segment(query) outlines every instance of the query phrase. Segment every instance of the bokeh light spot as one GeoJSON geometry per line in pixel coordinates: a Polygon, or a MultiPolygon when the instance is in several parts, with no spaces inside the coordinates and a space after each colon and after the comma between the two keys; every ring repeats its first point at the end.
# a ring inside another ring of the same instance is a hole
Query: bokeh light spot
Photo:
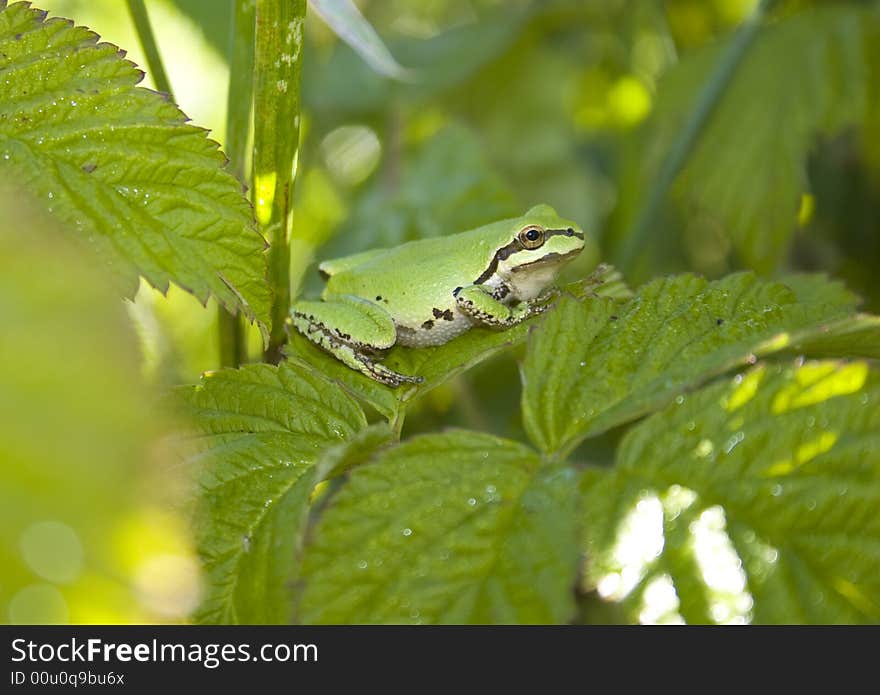
{"type": "Polygon", "coordinates": [[[753,599],[747,588],[747,580],[742,563],[726,531],[726,517],[722,507],[717,505],[703,510],[699,517],[690,524],[691,542],[696,560],[705,583],[711,617],[716,623],[731,624],[750,622],[753,599]]]}
{"type": "Polygon", "coordinates": [[[684,624],[684,619],[678,612],[680,602],[672,578],[665,573],[652,578],[645,587],[642,597],[643,605],[639,615],[639,622],[643,624],[684,624]]]}
{"type": "Polygon", "coordinates": [[[30,569],[44,579],[57,583],[72,583],[78,578],[83,568],[84,551],[78,535],[69,525],[54,521],[45,521],[31,524],[21,535],[19,543],[23,559],[30,569]]]}
{"type": "Polygon", "coordinates": [[[134,581],[140,602],[145,608],[166,619],[184,619],[198,606],[202,593],[202,587],[199,566],[195,558],[190,556],[173,554],[161,554],[148,557],[137,567],[134,581]]]}
{"type": "Polygon", "coordinates": [[[69,622],[69,612],[67,603],[63,595],[56,587],[49,584],[32,584],[21,589],[12,598],[8,606],[9,620],[10,624],[64,624],[69,622]]]}
{"type": "Polygon", "coordinates": [[[757,394],[757,390],[765,374],[765,370],[762,365],[744,375],[739,375],[734,381],[735,385],[731,393],[722,405],[729,412],[733,412],[747,403],[757,394]]]}
{"type": "Polygon", "coordinates": [[[641,122],[650,113],[652,105],[652,98],[650,93],[643,83],[636,77],[628,75],[621,78],[615,83],[608,94],[608,105],[614,121],[623,127],[631,127],[641,122]]]}
{"type": "Polygon", "coordinates": [[[321,148],[327,167],[336,179],[348,185],[355,185],[363,181],[375,170],[381,155],[381,144],[375,132],[366,126],[358,125],[346,125],[335,129],[326,135],[321,144],[321,148]]]}
{"type": "Polygon", "coordinates": [[[642,497],[627,514],[620,525],[616,543],[612,552],[610,572],[606,573],[597,583],[597,591],[602,598],[613,600],[622,600],[635,588],[645,575],[648,565],[660,555],[664,546],[663,521],[663,508],[658,496],[651,494],[642,497]]]}
{"type": "Polygon", "coordinates": [[[803,366],[795,372],[795,379],[779,391],[774,398],[772,405],[772,414],[781,414],[795,409],[817,404],[837,396],[853,394],[863,388],[868,376],[868,365],[862,361],[849,364],[839,364],[831,362],[822,362],[803,366]]]}
{"type": "Polygon", "coordinates": [[[813,218],[815,211],[815,197],[811,194],[803,194],[801,198],[800,204],[797,216],[798,225],[801,227],[807,226],[813,218]]]}

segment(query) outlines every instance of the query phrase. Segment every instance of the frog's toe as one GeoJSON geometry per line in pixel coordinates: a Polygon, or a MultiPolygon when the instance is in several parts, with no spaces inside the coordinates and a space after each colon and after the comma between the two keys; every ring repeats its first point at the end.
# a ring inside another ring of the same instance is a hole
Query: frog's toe
{"type": "Polygon", "coordinates": [[[375,380],[388,386],[396,388],[406,383],[418,384],[423,383],[424,378],[420,376],[412,376],[401,374],[390,369],[379,363],[366,360],[361,360],[362,371],[375,380]]]}
{"type": "Polygon", "coordinates": [[[557,300],[562,294],[560,290],[556,287],[551,287],[544,290],[534,301],[541,304],[551,303],[557,300]]]}

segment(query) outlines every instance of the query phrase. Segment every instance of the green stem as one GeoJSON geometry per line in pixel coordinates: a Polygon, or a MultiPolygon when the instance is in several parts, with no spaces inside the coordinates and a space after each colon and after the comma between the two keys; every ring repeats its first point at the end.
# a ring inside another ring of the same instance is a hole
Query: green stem
{"type": "Polygon", "coordinates": [[[147,64],[157,89],[167,94],[171,97],[172,93],[170,84],[161,59],[149,19],[144,0],[128,0],[128,7],[142,47],[145,53],[147,64]]]}
{"type": "Polygon", "coordinates": [[[699,96],[693,110],[677,138],[673,143],[662,164],[654,185],[648,193],[648,197],[629,233],[623,241],[616,260],[618,265],[625,268],[631,267],[641,249],[645,248],[648,236],[655,227],[656,221],[665,202],[668,192],[696,145],[709,120],[757,33],[764,18],[777,0],[763,0],[754,12],[739,28],[699,96]]]}
{"type": "Polygon", "coordinates": [[[217,307],[217,321],[220,367],[238,367],[247,361],[246,347],[242,322],[238,315],[231,313],[221,306],[217,307]]]}
{"type": "Polygon", "coordinates": [[[306,0],[256,0],[256,21],[254,75],[254,111],[255,115],[253,163],[254,202],[257,219],[270,245],[269,258],[269,278],[274,294],[271,315],[270,341],[265,353],[266,362],[277,363],[283,358],[281,350],[286,339],[285,323],[290,308],[290,244],[293,188],[299,139],[300,103],[300,85],[306,0]]]}
{"type": "MultiPolygon", "coordinates": [[[[246,168],[247,148],[253,93],[255,10],[254,0],[236,0],[230,38],[230,78],[227,99],[226,136],[226,151],[233,174],[244,184],[246,180],[246,168]]],[[[218,332],[221,366],[236,367],[247,361],[244,326],[240,317],[230,313],[221,306],[218,310],[218,332]]]]}
{"type": "Polygon", "coordinates": [[[663,38],[663,45],[666,52],[666,59],[670,65],[678,62],[679,56],[679,49],[672,31],[669,21],[668,12],[664,0],[657,0],[655,7],[658,27],[663,38]]]}
{"type": "Polygon", "coordinates": [[[389,424],[392,430],[395,441],[399,442],[402,434],[402,432],[406,417],[406,407],[401,403],[389,424]]]}

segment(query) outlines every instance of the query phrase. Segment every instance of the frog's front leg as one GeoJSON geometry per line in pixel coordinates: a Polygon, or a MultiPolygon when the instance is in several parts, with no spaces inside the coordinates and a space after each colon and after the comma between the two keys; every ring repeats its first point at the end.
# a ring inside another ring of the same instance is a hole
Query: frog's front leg
{"type": "Polygon", "coordinates": [[[424,379],[397,373],[376,361],[376,354],[394,345],[396,341],[396,329],[392,318],[383,308],[366,300],[354,296],[340,295],[328,301],[299,301],[292,306],[290,322],[305,337],[350,367],[381,383],[394,387],[407,383],[421,383],[424,379]]]}
{"type": "Polygon", "coordinates": [[[480,324],[498,328],[508,328],[545,311],[552,305],[547,302],[558,293],[553,289],[544,293],[534,300],[521,302],[513,306],[506,305],[494,297],[487,288],[482,285],[472,285],[456,289],[453,293],[458,309],[480,324]]]}

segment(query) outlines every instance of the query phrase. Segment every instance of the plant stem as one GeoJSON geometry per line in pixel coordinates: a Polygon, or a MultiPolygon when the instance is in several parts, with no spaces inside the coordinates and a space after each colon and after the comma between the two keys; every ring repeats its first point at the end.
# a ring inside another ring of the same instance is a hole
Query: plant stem
{"type": "MultiPolygon", "coordinates": [[[[247,146],[253,95],[255,12],[254,0],[236,0],[230,36],[230,78],[227,99],[226,134],[226,152],[233,174],[244,184],[246,180],[246,168],[247,146]]],[[[247,361],[244,327],[241,318],[220,306],[218,310],[218,333],[221,366],[237,367],[247,361]]]]}
{"type": "Polygon", "coordinates": [[[402,431],[406,417],[406,407],[401,403],[393,418],[389,423],[393,433],[394,441],[399,442],[401,437],[402,431]]]}
{"type": "Polygon", "coordinates": [[[244,337],[244,330],[239,316],[228,311],[223,306],[217,306],[217,323],[219,351],[219,361],[221,367],[230,367],[235,368],[240,366],[247,361],[246,347],[244,337]]]}
{"type": "Polygon", "coordinates": [[[144,51],[148,66],[157,90],[165,93],[172,97],[171,87],[161,59],[149,19],[144,0],[128,0],[128,7],[142,47],[144,51]]]}
{"type": "Polygon", "coordinates": [[[629,268],[645,245],[648,236],[665,202],[669,190],[695,147],[709,120],[762,24],[762,20],[777,0],[763,0],[751,16],[740,26],[697,99],[694,109],[664,159],[654,185],[649,191],[647,199],[629,233],[625,238],[615,260],[622,268],[629,268]]]}
{"type": "Polygon", "coordinates": [[[664,0],[657,0],[655,7],[658,27],[660,31],[661,36],[666,38],[663,41],[663,46],[666,52],[666,58],[670,65],[678,62],[679,56],[679,48],[675,40],[669,21],[668,12],[664,0]]]}
{"type": "Polygon", "coordinates": [[[293,187],[299,140],[300,100],[300,85],[306,0],[256,0],[255,60],[254,65],[254,110],[255,116],[253,162],[254,201],[256,216],[270,245],[269,258],[269,280],[274,293],[271,315],[270,341],[265,353],[266,362],[277,363],[282,359],[281,349],[286,339],[285,323],[290,307],[290,243],[293,187]]]}

